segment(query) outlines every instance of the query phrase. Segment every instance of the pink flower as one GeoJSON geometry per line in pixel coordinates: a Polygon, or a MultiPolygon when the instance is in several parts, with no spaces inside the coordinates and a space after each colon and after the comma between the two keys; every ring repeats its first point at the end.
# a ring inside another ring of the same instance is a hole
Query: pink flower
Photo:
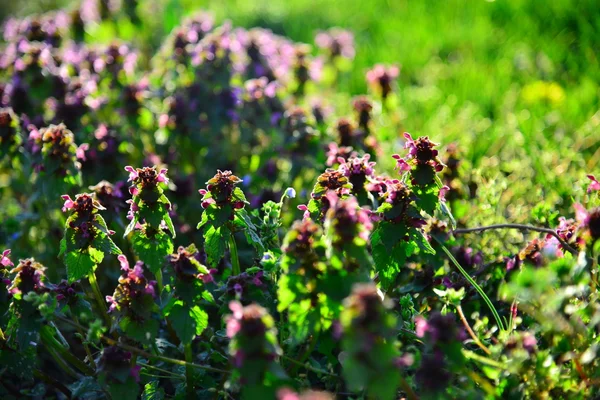
{"type": "Polygon", "coordinates": [[[297,206],[297,209],[301,211],[304,211],[303,215],[303,219],[305,220],[310,219],[310,212],[308,209],[307,205],[302,204],[297,206]]]}
{"type": "Polygon", "coordinates": [[[76,150],[76,158],[82,160],[82,161],[86,161],[86,157],[85,153],[88,149],[89,151],[89,144],[85,143],[82,143],[76,150]]]}
{"type": "Polygon", "coordinates": [[[139,189],[135,186],[131,186],[129,189],[130,194],[133,196],[135,196],[139,194],[139,189]]]}
{"type": "Polygon", "coordinates": [[[277,395],[277,399],[280,400],[300,400],[300,399],[299,395],[292,390],[288,388],[282,388],[278,390],[277,395]]]}
{"type": "Polygon", "coordinates": [[[60,197],[64,200],[65,200],[64,204],[62,208],[62,211],[65,212],[69,209],[71,209],[73,208],[75,204],[73,200],[71,199],[69,195],[63,195],[60,197]]]}
{"type": "Polygon", "coordinates": [[[440,202],[444,202],[446,201],[445,197],[447,193],[450,189],[447,185],[445,185],[441,188],[440,189],[438,194],[438,198],[440,202]]]}
{"type": "Polygon", "coordinates": [[[215,269],[210,269],[208,274],[199,274],[200,280],[201,278],[204,283],[214,283],[215,281],[213,275],[213,274],[217,272],[217,270],[215,269]]]}
{"type": "Polygon", "coordinates": [[[589,174],[591,175],[587,175],[587,179],[588,177],[591,181],[587,189],[587,193],[591,193],[593,191],[600,191],[600,183],[594,176],[594,175],[589,174]]]}
{"type": "Polygon", "coordinates": [[[11,250],[9,249],[7,249],[3,251],[1,256],[0,259],[0,264],[5,267],[12,266],[14,266],[13,262],[9,259],[9,254],[10,256],[11,250]]]}
{"type": "Polygon", "coordinates": [[[415,331],[416,335],[420,338],[424,337],[426,333],[428,328],[428,324],[424,317],[420,317],[422,316],[417,316],[415,319],[415,331]]]}
{"type": "Polygon", "coordinates": [[[139,373],[142,367],[139,365],[134,365],[130,370],[130,375],[135,379],[136,383],[139,383],[140,379],[140,375],[139,373]]]}
{"type": "Polygon", "coordinates": [[[168,170],[166,169],[161,169],[157,178],[158,183],[159,182],[162,182],[166,184],[168,184],[169,180],[166,176],[166,174],[168,170]]]}
{"type": "Polygon", "coordinates": [[[120,264],[122,270],[126,271],[129,270],[129,264],[127,259],[125,255],[119,255],[117,258],[120,264]]]}
{"type": "Polygon", "coordinates": [[[125,169],[125,171],[129,172],[129,176],[128,181],[132,181],[138,178],[138,172],[131,166],[127,166],[123,169],[125,169]]]}
{"type": "Polygon", "coordinates": [[[240,320],[242,319],[243,313],[243,307],[240,302],[234,301],[229,302],[229,307],[233,314],[234,315],[229,316],[226,323],[226,333],[229,338],[233,338],[237,334],[241,328],[240,320]]]}

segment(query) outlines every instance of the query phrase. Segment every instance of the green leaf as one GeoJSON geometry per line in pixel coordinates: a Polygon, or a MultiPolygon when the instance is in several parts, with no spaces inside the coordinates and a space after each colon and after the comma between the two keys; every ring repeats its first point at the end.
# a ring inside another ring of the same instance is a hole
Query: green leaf
{"type": "Polygon", "coordinates": [[[134,217],[130,222],[126,229],[124,234],[123,237],[127,237],[134,229],[139,218],[136,212],[134,215],[134,217]]]}
{"type": "Polygon", "coordinates": [[[435,250],[434,250],[425,236],[426,235],[422,232],[417,230],[415,235],[411,235],[411,238],[414,238],[416,243],[423,252],[430,254],[436,254],[435,250]]]}
{"type": "Polygon", "coordinates": [[[63,237],[60,242],[60,250],[58,256],[61,257],[63,256],[65,252],[67,247],[66,241],[67,240],[63,237]]]}
{"type": "Polygon", "coordinates": [[[153,381],[148,383],[144,386],[144,390],[141,396],[142,400],[164,400],[165,396],[163,388],[159,388],[159,381],[153,381]]]}
{"type": "Polygon", "coordinates": [[[163,215],[163,219],[168,228],[170,233],[171,233],[172,238],[176,238],[176,234],[174,226],[172,220],[168,212],[163,215]]]}
{"type": "Polygon", "coordinates": [[[89,253],[85,251],[78,250],[66,253],[64,261],[66,266],[68,279],[69,283],[87,276],[91,272],[97,264],[89,253]]]}
{"type": "Polygon", "coordinates": [[[109,230],[105,220],[104,219],[100,214],[95,214],[94,218],[94,222],[93,225],[98,229],[107,235],[109,235],[109,230]]]}
{"type": "Polygon", "coordinates": [[[157,232],[155,236],[151,238],[147,237],[143,231],[136,231],[132,239],[132,243],[135,254],[139,257],[153,274],[157,274],[164,265],[166,257],[173,252],[173,244],[168,235],[161,231],[157,232]]]}
{"type": "Polygon", "coordinates": [[[207,255],[207,263],[211,266],[216,267],[223,257],[225,252],[227,238],[222,230],[226,229],[221,227],[216,228],[216,227],[212,225],[207,229],[206,229],[204,234],[205,244],[205,251],[207,255]]]}
{"type": "Polygon", "coordinates": [[[246,236],[248,243],[254,247],[261,254],[266,250],[263,244],[260,236],[258,233],[258,229],[256,225],[252,221],[250,216],[245,209],[243,209],[239,211],[238,210],[237,215],[245,228],[244,232],[246,236]]]}
{"type": "Polygon", "coordinates": [[[194,321],[196,330],[196,335],[201,335],[203,331],[207,328],[208,324],[208,314],[204,311],[197,305],[190,308],[190,315],[194,321]]]}
{"type": "Polygon", "coordinates": [[[158,321],[152,319],[148,319],[141,323],[134,321],[127,317],[126,317],[121,320],[119,325],[124,332],[127,336],[144,344],[152,344],[157,335],[159,326],[158,321]]]}
{"type": "Polygon", "coordinates": [[[419,186],[415,186],[414,189],[415,193],[418,198],[416,202],[419,208],[424,211],[428,214],[432,215],[436,209],[439,203],[438,194],[439,189],[437,187],[435,183],[423,187],[419,186]]]}
{"type": "Polygon", "coordinates": [[[126,400],[136,400],[138,396],[139,390],[139,385],[135,381],[133,377],[129,377],[124,383],[114,382],[108,383],[108,390],[110,394],[113,399],[126,400]]]}
{"type": "Polygon", "coordinates": [[[170,311],[168,317],[178,337],[183,344],[189,344],[195,336],[197,331],[195,318],[192,315],[191,309],[183,305],[183,302],[177,302],[170,311]]]}
{"type": "Polygon", "coordinates": [[[102,232],[98,232],[92,243],[94,247],[105,254],[111,254],[118,255],[123,253],[112,240],[108,235],[102,232]]]}

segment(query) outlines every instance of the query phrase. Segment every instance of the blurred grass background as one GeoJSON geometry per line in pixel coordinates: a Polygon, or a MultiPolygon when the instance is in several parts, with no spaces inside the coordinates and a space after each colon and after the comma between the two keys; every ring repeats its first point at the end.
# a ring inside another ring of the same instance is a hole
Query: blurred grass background
{"type": "MultiPolygon", "coordinates": [[[[202,8],[212,12],[218,21],[231,20],[234,26],[250,27],[262,26],[301,42],[312,43],[316,30],[338,26],[355,32],[357,55],[350,72],[339,88],[351,95],[366,92],[364,73],[375,63],[398,63],[402,66],[398,96],[402,127],[415,134],[428,135],[443,144],[458,142],[472,175],[477,175],[480,187],[488,189],[479,195],[505,197],[503,217],[528,218],[521,208],[527,203],[529,208],[542,199],[553,205],[570,205],[572,194],[586,184],[585,175],[598,169],[600,161],[600,13],[598,0],[555,0],[548,2],[537,0],[445,0],[372,0],[368,1],[280,0],[268,1],[228,0],[201,2],[193,0],[139,0],[139,10],[144,26],[142,38],[125,28],[102,34],[97,40],[112,40],[115,36],[140,41],[151,49],[158,47],[162,38],[184,17],[202,8]]],[[[72,0],[33,0],[25,1],[1,0],[4,5],[0,10],[5,15],[21,15],[72,5],[72,0]]],[[[392,139],[397,132],[387,133],[382,129],[386,153],[399,151],[392,139]]]]}

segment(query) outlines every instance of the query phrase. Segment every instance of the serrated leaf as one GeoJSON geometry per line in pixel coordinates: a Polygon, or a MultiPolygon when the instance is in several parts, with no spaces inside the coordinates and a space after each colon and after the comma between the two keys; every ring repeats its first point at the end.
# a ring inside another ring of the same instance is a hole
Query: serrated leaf
{"type": "Polygon", "coordinates": [[[168,212],[163,215],[163,219],[168,229],[171,234],[172,238],[176,238],[176,234],[174,226],[172,220],[168,212]]]}
{"type": "Polygon", "coordinates": [[[122,252],[112,240],[108,235],[102,232],[99,232],[94,239],[92,243],[95,248],[101,251],[105,254],[109,254],[118,255],[122,254],[122,252]]]}
{"type": "Polygon", "coordinates": [[[93,224],[97,229],[101,231],[107,235],[109,235],[109,230],[105,220],[104,219],[100,214],[95,214],[94,218],[94,222],[93,224]]]}
{"type": "Polygon", "coordinates": [[[69,283],[87,276],[91,272],[97,264],[96,263],[88,252],[84,251],[74,251],[66,253],[64,260],[66,266],[68,279],[69,283]]]}
{"type": "Polygon", "coordinates": [[[143,231],[137,231],[132,238],[132,243],[135,254],[139,257],[153,274],[156,274],[161,269],[165,262],[166,257],[173,252],[173,244],[169,236],[160,230],[153,238],[148,238],[143,231]]]}
{"type": "Polygon", "coordinates": [[[412,235],[420,249],[426,253],[431,254],[436,254],[435,250],[434,250],[425,236],[424,232],[419,231],[414,235],[412,235]]]}
{"type": "Polygon", "coordinates": [[[179,339],[180,339],[183,344],[190,344],[196,334],[196,323],[194,318],[191,314],[191,310],[182,303],[178,302],[170,310],[168,318],[179,339]]]}
{"type": "Polygon", "coordinates": [[[63,256],[66,250],[67,246],[66,239],[63,237],[60,242],[60,250],[58,256],[61,257],[63,256]]]}
{"type": "Polygon", "coordinates": [[[258,252],[262,254],[265,250],[261,237],[258,233],[258,229],[251,219],[249,215],[246,210],[242,209],[237,214],[240,220],[243,224],[245,228],[244,232],[246,236],[248,243],[254,247],[258,252]]]}
{"type": "Polygon", "coordinates": [[[124,332],[127,336],[144,344],[151,344],[153,340],[157,335],[159,326],[158,321],[152,319],[148,319],[141,323],[134,321],[127,317],[126,317],[121,320],[119,325],[124,332]]]}
{"type": "Polygon", "coordinates": [[[439,202],[438,195],[439,190],[435,184],[432,184],[424,187],[418,186],[414,187],[415,193],[418,198],[416,202],[417,206],[428,214],[432,215],[437,207],[439,202]]]}
{"type": "Polygon", "coordinates": [[[127,237],[135,228],[137,221],[138,223],[138,218],[137,214],[134,214],[134,218],[132,219],[127,227],[123,236],[123,237],[127,237]]]}
{"type": "Polygon", "coordinates": [[[142,400],[163,400],[165,397],[164,390],[159,387],[159,381],[153,381],[148,383],[144,386],[144,390],[141,396],[142,400]]]}
{"type": "Polygon", "coordinates": [[[208,324],[208,314],[197,305],[190,308],[190,315],[194,321],[196,330],[196,335],[201,335],[203,331],[207,328],[208,324]]]}
{"type": "Polygon", "coordinates": [[[223,257],[225,252],[226,245],[227,239],[223,232],[222,232],[224,228],[216,227],[211,225],[206,229],[204,234],[205,244],[205,251],[207,255],[207,263],[211,266],[216,267],[223,257]]]}

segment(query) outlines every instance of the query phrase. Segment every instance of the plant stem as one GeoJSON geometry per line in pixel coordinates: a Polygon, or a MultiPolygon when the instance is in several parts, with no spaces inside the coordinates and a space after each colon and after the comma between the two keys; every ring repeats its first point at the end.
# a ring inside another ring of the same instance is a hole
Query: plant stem
{"type": "Polygon", "coordinates": [[[400,376],[400,383],[402,388],[406,394],[407,398],[410,400],[417,400],[419,399],[415,392],[413,390],[403,376],[400,376]]]}
{"type": "Polygon", "coordinates": [[[65,395],[69,399],[73,398],[72,397],[71,391],[64,385],[62,383],[47,375],[41,371],[36,369],[34,372],[34,376],[49,385],[54,387],[65,395]]]}
{"type": "Polygon", "coordinates": [[[499,362],[485,357],[478,354],[469,350],[463,349],[462,348],[462,352],[464,356],[468,359],[474,360],[486,365],[504,370],[506,370],[506,366],[499,362]]]}
{"type": "Polygon", "coordinates": [[[76,373],[60,356],[53,348],[45,343],[44,343],[46,348],[48,352],[54,360],[59,367],[61,369],[69,376],[77,380],[81,378],[81,376],[76,373]]]}
{"type": "Polygon", "coordinates": [[[294,376],[298,370],[299,366],[302,366],[309,357],[315,348],[318,341],[318,331],[313,334],[310,342],[304,353],[302,355],[298,360],[297,359],[298,363],[292,370],[290,375],[294,376]]]}
{"type": "Polygon", "coordinates": [[[500,317],[496,309],[493,304],[489,298],[483,290],[477,283],[458,262],[451,253],[445,246],[441,241],[434,236],[431,237],[436,240],[448,257],[461,273],[469,282],[476,290],[482,297],[492,313],[497,323],[499,328],[504,331],[506,330],[500,317]]]}
{"type": "Polygon", "coordinates": [[[235,238],[233,232],[230,232],[229,245],[230,253],[232,268],[232,272],[233,276],[238,276],[241,272],[240,264],[239,259],[237,247],[235,240],[235,238]]]}
{"type": "MultiPolygon", "coordinates": [[[[87,345],[84,331],[80,328],[76,328],[78,333],[80,334],[82,338],[81,340],[88,359],[90,364],[93,369],[96,369],[96,365],[88,345],[87,345]]],[[[79,320],[76,316],[72,316],[77,324],[79,324],[79,320]]]]}
{"type": "Polygon", "coordinates": [[[67,349],[60,344],[54,336],[53,328],[47,325],[46,325],[41,328],[40,333],[40,337],[45,346],[55,352],[66,361],[67,361],[74,366],[80,371],[86,375],[91,376],[96,372],[80,360],[67,349]]]}
{"type": "Polygon", "coordinates": [[[510,229],[527,230],[550,234],[552,236],[556,238],[563,247],[564,249],[568,251],[574,255],[578,255],[578,250],[575,249],[562,239],[555,230],[548,228],[537,227],[529,225],[519,224],[508,223],[504,224],[498,224],[486,226],[471,228],[458,229],[452,230],[453,234],[463,234],[467,233],[480,232],[488,230],[503,229],[510,229]]]}
{"type": "Polygon", "coordinates": [[[304,363],[302,363],[290,357],[283,355],[280,357],[294,364],[298,365],[316,373],[318,373],[334,377],[341,379],[340,377],[327,371],[316,368],[304,363]]]}
{"type": "Polygon", "coordinates": [[[145,363],[137,361],[139,362],[137,364],[145,368],[153,369],[158,371],[172,376],[175,378],[181,379],[185,379],[185,376],[174,373],[168,370],[145,363]]]}
{"type": "MultiPolygon", "coordinates": [[[[154,359],[177,365],[185,366],[189,365],[195,368],[218,373],[229,374],[229,371],[221,369],[188,362],[176,359],[149,353],[143,350],[117,341],[104,335],[100,335],[100,339],[109,345],[119,347],[123,349],[139,355],[147,359],[154,359]]],[[[82,327],[71,320],[58,316],[56,318],[66,323],[76,327],[82,327]]]]}
{"type": "Polygon", "coordinates": [[[162,271],[160,268],[155,275],[158,289],[158,297],[160,301],[160,295],[162,294],[163,288],[163,278],[162,271]]]}
{"type": "Polygon", "coordinates": [[[460,318],[465,328],[466,329],[473,340],[486,354],[491,355],[491,351],[483,344],[475,333],[470,326],[465,316],[461,306],[457,304],[456,308],[460,318]]]}
{"type": "Polygon", "coordinates": [[[191,343],[184,344],[184,354],[186,362],[186,369],[185,373],[186,377],[186,388],[187,396],[189,400],[193,400],[195,396],[194,389],[194,373],[193,368],[191,365],[193,360],[193,356],[191,343]]]}
{"type": "Polygon", "coordinates": [[[110,317],[107,311],[106,303],[103,297],[96,278],[94,270],[88,276],[89,282],[92,288],[92,290],[98,306],[108,328],[110,332],[112,326],[112,322],[110,317]]]}

